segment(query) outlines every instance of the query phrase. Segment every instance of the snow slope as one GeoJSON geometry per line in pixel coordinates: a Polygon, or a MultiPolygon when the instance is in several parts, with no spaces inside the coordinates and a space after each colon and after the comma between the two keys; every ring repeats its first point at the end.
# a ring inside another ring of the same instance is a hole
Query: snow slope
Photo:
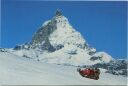
{"type": "Polygon", "coordinates": [[[54,64],[42,63],[43,62],[33,60],[33,59],[21,57],[10,53],[8,52],[0,52],[0,85],[32,85],[36,84],[41,85],[126,85],[127,80],[126,77],[118,76],[106,73],[103,72],[106,70],[100,70],[102,71],[99,80],[94,80],[81,77],[77,71],[76,72],[76,67],[70,66],[58,65],[54,64]]]}

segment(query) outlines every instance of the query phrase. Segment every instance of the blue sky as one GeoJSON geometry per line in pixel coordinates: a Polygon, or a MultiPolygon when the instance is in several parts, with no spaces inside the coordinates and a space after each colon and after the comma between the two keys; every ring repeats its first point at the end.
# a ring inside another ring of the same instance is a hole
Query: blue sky
{"type": "Polygon", "coordinates": [[[57,1],[52,2],[44,1],[21,1],[5,0],[3,1],[2,2],[2,13],[1,22],[2,20],[1,26],[2,30],[1,37],[1,45],[0,47],[9,48],[13,47],[17,44],[22,44],[31,40],[32,36],[43,23],[45,21],[51,19],[54,15],[55,12],[58,8],[62,10],[64,16],[66,16],[73,27],[83,35],[86,40],[90,45],[90,46],[94,47],[99,51],[104,51],[108,53],[115,58],[126,58],[127,54],[127,14],[126,9],[127,11],[127,6],[126,2],[104,2],[106,1],[99,2],[93,1],[89,2],[85,1],[81,2],[79,1],[75,2],[71,1],[67,2],[57,1]]]}

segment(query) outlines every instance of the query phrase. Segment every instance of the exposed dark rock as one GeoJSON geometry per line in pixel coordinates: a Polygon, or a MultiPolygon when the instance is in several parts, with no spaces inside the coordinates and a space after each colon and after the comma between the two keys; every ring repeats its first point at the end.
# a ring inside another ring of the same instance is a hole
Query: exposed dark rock
{"type": "Polygon", "coordinates": [[[63,48],[65,46],[60,44],[56,46],[55,49],[58,50],[63,48]]]}
{"type": "Polygon", "coordinates": [[[27,56],[28,55],[23,55],[23,57],[27,58],[31,58],[27,56]]]}
{"type": "Polygon", "coordinates": [[[54,47],[50,44],[49,39],[50,34],[55,30],[56,30],[56,20],[52,19],[54,20],[52,20],[46,25],[41,27],[35,34],[32,39],[31,46],[33,48],[39,47],[39,48],[43,50],[47,50],[52,52],[55,51],[54,47]]]}
{"type": "Polygon", "coordinates": [[[68,54],[75,55],[73,54],[77,54],[77,50],[73,50],[75,51],[69,51],[68,54]]]}
{"type": "Polygon", "coordinates": [[[0,48],[0,52],[6,52],[8,51],[3,48],[0,48]]]}
{"type": "Polygon", "coordinates": [[[90,58],[91,61],[100,60],[101,60],[102,57],[99,56],[97,57],[94,56],[90,58]]]}
{"type": "Polygon", "coordinates": [[[50,44],[49,39],[46,39],[44,43],[44,44],[41,45],[41,49],[44,50],[48,50],[50,52],[54,52],[55,50],[55,48],[50,44]]]}
{"type": "Polygon", "coordinates": [[[21,45],[17,45],[12,49],[17,50],[21,50],[22,48],[22,46],[21,45]]]}
{"type": "Polygon", "coordinates": [[[61,16],[62,14],[61,10],[58,9],[55,14],[57,16],[61,16]]]}

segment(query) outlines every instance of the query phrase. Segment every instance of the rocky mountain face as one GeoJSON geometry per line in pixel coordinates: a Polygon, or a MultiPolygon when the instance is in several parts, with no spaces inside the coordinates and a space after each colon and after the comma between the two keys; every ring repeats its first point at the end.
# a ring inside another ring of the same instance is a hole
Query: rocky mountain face
{"type": "MultiPolygon", "coordinates": [[[[112,73],[108,68],[113,67],[115,67],[110,70],[116,69],[122,70],[127,68],[125,67],[127,63],[122,61],[113,59],[110,55],[104,52],[96,52],[96,49],[89,46],[89,45],[87,42],[80,33],[73,28],[66,17],[64,16],[63,15],[61,11],[57,10],[55,15],[52,19],[45,22],[43,24],[33,36],[31,41],[22,45],[17,45],[11,52],[14,54],[25,57],[32,58],[39,61],[50,63],[61,64],[68,65],[81,66],[90,65],[94,67],[104,68],[108,70],[112,73]],[[114,66],[117,65],[119,66],[114,66]],[[122,68],[124,69],[121,69],[122,68]]],[[[126,73],[126,70],[125,71],[126,73]]]]}
{"type": "Polygon", "coordinates": [[[127,76],[127,72],[128,72],[127,68],[128,62],[127,60],[122,60],[124,59],[120,60],[122,59],[118,60],[116,60],[110,61],[110,62],[106,64],[108,68],[107,70],[109,70],[105,72],[110,73],[111,73],[115,75],[122,75],[127,76]]]}
{"type": "Polygon", "coordinates": [[[61,12],[59,11],[57,11],[55,16],[50,20],[45,22],[41,27],[34,35],[31,42],[31,47],[33,48],[37,48],[37,47],[43,50],[46,50],[50,52],[55,52],[53,51],[58,50],[64,47],[65,44],[65,46],[68,45],[73,45],[80,48],[84,49],[87,48],[87,43],[85,43],[85,41],[81,35],[80,34],[80,33],[75,31],[69,23],[67,18],[63,16],[61,12]],[[78,40],[80,41],[77,41],[78,40]]]}

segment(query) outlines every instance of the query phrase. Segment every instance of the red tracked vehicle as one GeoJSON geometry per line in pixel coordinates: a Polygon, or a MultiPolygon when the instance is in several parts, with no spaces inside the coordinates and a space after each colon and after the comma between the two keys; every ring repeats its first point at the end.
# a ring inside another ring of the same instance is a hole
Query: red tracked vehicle
{"type": "Polygon", "coordinates": [[[98,80],[99,79],[100,71],[98,68],[87,68],[83,69],[79,68],[77,70],[81,76],[92,79],[98,80]]]}

